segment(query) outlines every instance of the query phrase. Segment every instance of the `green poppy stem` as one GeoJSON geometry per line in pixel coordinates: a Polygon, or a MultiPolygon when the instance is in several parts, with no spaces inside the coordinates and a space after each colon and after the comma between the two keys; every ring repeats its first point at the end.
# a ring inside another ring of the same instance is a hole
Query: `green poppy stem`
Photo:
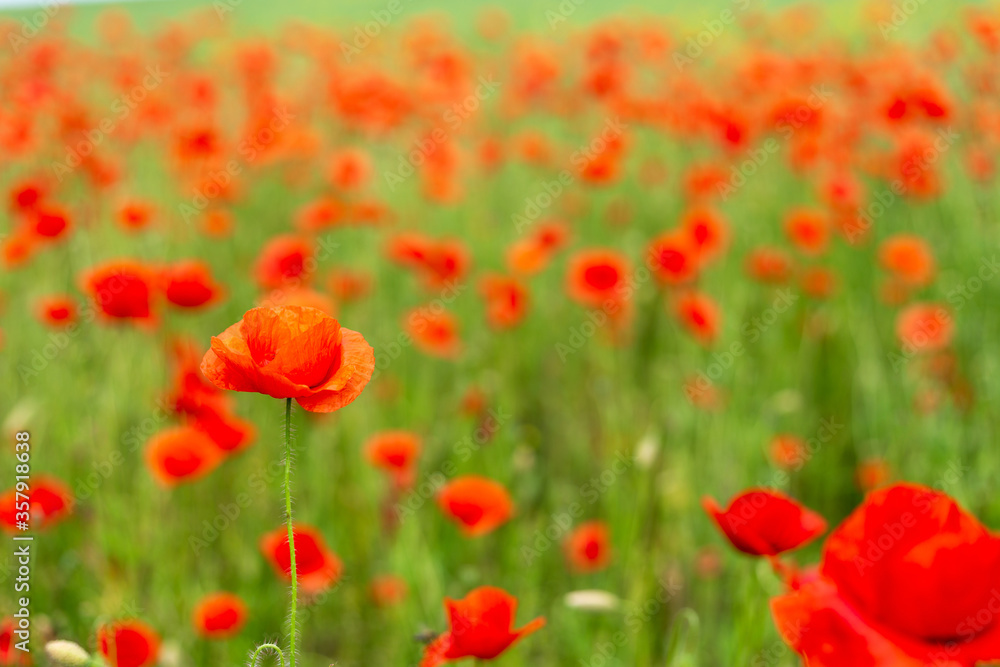
{"type": "Polygon", "coordinates": [[[285,459],[284,488],[285,508],[286,512],[290,558],[291,594],[288,624],[289,628],[289,667],[295,667],[296,655],[297,589],[297,578],[296,557],[294,545],[291,488],[292,450],[291,433],[291,420],[292,398],[287,398],[285,413],[285,459]]]}

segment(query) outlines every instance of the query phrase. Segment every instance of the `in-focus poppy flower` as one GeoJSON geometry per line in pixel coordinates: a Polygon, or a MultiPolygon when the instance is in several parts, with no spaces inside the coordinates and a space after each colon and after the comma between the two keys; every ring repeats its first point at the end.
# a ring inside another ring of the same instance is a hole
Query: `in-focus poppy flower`
{"type": "MultiPolygon", "coordinates": [[[[71,514],[75,498],[67,486],[58,479],[47,475],[34,475],[31,481],[28,496],[30,518],[29,523],[32,530],[48,528],[63,520],[71,514]]],[[[18,515],[17,504],[24,501],[23,496],[18,500],[16,489],[11,489],[0,496],[0,528],[8,532],[17,532],[18,515]]]]}
{"type": "Polygon", "coordinates": [[[917,303],[908,307],[897,316],[896,331],[901,342],[906,349],[923,352],[938,350],[946,346],[950,343],[954,330],[954,319],[950,312],[944,305],[931,303],[917,303]]]}
{"type": "Polygon", "coordinates": [[[208,381],[223,389],[262,393],[277,398],[294,398],[306,410],[314,412],[333,412],[354,401],[368,383],[374,370],[374,352],[359,333],[342,328],[336,320],[320,310],[298,306],[252,308],[237,322],[212,340],[211,347],[202,360],[201,369],[208,381]]]}
{"type": "Polygon", "coordinates": [[[611,550],[609,530],[607,524],[601,521],[592,521],[581,524],[573,529],[567,538],[564,545],[566,556],[571,568],[575,571],[583,573],[600,571],[606,568],[611,562],[611,550]]]}
{"type": "Polygon", "coordinates": [[[805,444],[800,437],[788,434],[778,434],[771,440],[769,451],[770,460],[778,467],[788,470],[797,470],[801,468],[809,457],[805,444]]]}
{"type": "Polygon", "coordinates": [[[195,629],[201,636],[210,639],[226,639],[239,634],[247,619],[248,613],[246,605],[240,597],[232,593],[226,592],[217,592],[205,596],[198,602],[193,611],[192,618],[195,629]]]}
{"type": "Polygon", "coordinates": [[[19,650],[15,645],[21,640],[15,637],[14,633],[17,628],[14,617],[7,617],[0,620],[0,665],[7,667],[29,667],[32,663],[30,653],[19,650]]]}
{"type": "Polygon", "coordinates": [[[608,249],[592,249],[578,252],[570,261],[567,277],[567,287],[569,295],[581,304],[592,307],[601,307],[610,302],[621,302],[625,290],[629,265],[628,260],[616,251],[608,249]]]}
{"type": "Polygon", "coordinates": [[[408,591],[408,586],[405,579],[396,575],[380,575],[373,578],[370,587],[370,593],[373,600],[378,607],[389,607],[400,603],[406,598],[408,591]]]}
{"type": "Polygon", "coordinates": [[[793,268],[792,259],[781,249],[763,246],[753,250],[746,256],[746,271],[751,277],[760,282],[771,284],[782,284],[787,282],[791,276],[793,268]]]}
{"type": "Polygon", "coordinates": [[[470,657],[482,660],[490,660],[496,658],[522,637],[532,633],[544,626],[545,618],[537,618],[521,628],[513,629],[517,606],[517,599],[502,589],[491,587],[479,587],[460,600],[444,599],[450,628],[427,646],[420,667],[436,667],[444,663],[470,657]]]}
{"type": "Polygon", "coordinates": [[[705,497],[702,502],[705,510],[736,549],[753,556],[773,556],[801,547],[823,534],[827,527],[826,521],[820,516],[780,492],[764,489],[751,489],[738,494],[723,511],[711,497],[705,497]]]}
{"type": "Polygon", "coordinates": [[[194,481],[208,474],[218,466],[222,459],[220,451],[205,433],[190,426],[169,427],[154,435],[147,444],[145,454],[146,463],[154,477],[165,486],[173,486],[194,481]]]}
{"type": "Polygon", "coordinates": [[[416,433],[400,430],[378,432],[369,438],[364,447],[365,456],[370,464],[385,471],[390,474],[398,488],[406,488],[413,484],[416,461],[421,449],[421,439],[416,433]]]}
{"type": "Polygon", "coordinates": [[[882,266],[892,273],[897,278],[908,285],[920,287],[928,285],[932,281],[935,271],[935,261],[929,244],[921,237],[909,234],[899,234],[886,239],[879,248],[879,260],[882,266]]]}
{"type": "Polygon", "coordinates": [[[771,600],[771,609],[777,628],[787,643],[810,664],[843,667],[884,665],[921,667],[928,665],[970,666],[1000,661],[1000,627],[992,610],[1000,608],[1000,539],[944,493],[920,485],[900,484],[870,493],[860,507],[832,532],[825,542],[821,566],[795,578],[788,593],[771,600]]]}
{"type": "Polygon", "coordinates": [[[502,329],[513,327],[520,323],[524,317],[529,305],[529,297],[527,287],[518,279],[495,274],[486,274],[480,281],[479,288],[486,302],[487,320],[491,327],[502,329]]]}
{"type": "Polygon", "coordinates": [[[796,209],[789,213],[785,220],[785,229],[789,238],[800,251],[808,255],[818,255],[824,252],[828,246],[830,234],[829,224],[825,216],[821,212],[810,209],[796,209]]]}
{"type": "Polygon", "coordinates": [[[198,308],[209,305],[217,300],[221,294],[221,288],[215,283],[208,265],[198,260],[185,260],[167,267],[161,270],[161,276],[167,301],[181,308],[198,308]]]}
{"type": "MultiPolygon", "coordinates": [[[[305,592],[311,594],[319,593],[338,581],[342,572],[342,564],[337,555],[328,548],[320,532],[311,526],[295,523],[293,530],[295,548],[296,568],[300,587],[305,592]]],[[[286,527],[282,527],[267,534],[261,539],[260,546],[262,552],[277,574],[287,580],[291,580],[291,560],[286,527]]]]}
{"type": "Polygon", "coordinates": [[[77,316],[77,305],[74,299],[66,295],[51,295],[40,299],[37,305],[38,318],[48,326],[54,328],[60,328],[68,326],[76,322],[77,316]]]}
{"type": "Polygon", "coordinates": [[[117,219],[122,228],[128,231],[138,231],[144,229],[150,225],[153,219],[155,212],[154,208],[150,203],[139,201],[130,201],[121,205],[117,213],[117,219]]]}
{"type": "Polygon", "coordinates": [[[722,215],[713,209],[705,207],[697,207],[687,211],[682,217],[680,224],[696,252],[699,260],[703,262],[714,258],[724,249],[728,239],[728,226],[722,215]]]}
{"type": "Polygon", "coordinates": [[[152,303],[156,281],[155,276],[147,267],[133,260],[124,259],[107,262],[94,267],[84,273],[82,288],[91,296],[103,318],[110,320],[130,320],[150,322],[154,316],[152,303]]]}
{"type": "Polygon", "coordinates": [[[513,504],[507,491],[502,485],[488,478],[475,475],[467,475],[456,478],[441,488],[437,497],[438,505],[449,518],[458,524],[465,535],[470,537],[482,535],[492,531],[509,520],[513,515],[513,504]]]}
{"type": "Polygon", "coordinates": [[[124,620],[100,627],[97,632],[98,650],[111,667],[149,667],[157,662],[159,653],[160,639],[156,632],[148,625],[138,620],[124,620]]]}
{"type": "Polygon", "coordinates": [[[458,329],[458,321],[453,314],[447,311],[435,313],[426,308],[418,308],[411,311],[405,319],[404,324],[405,330],[414,340],[418,348],[428,354],[442,358],[454,358],[461,352],[461,342],[458,329]]]}
{"type": "Polygon", "coordinates": [[[706,295],[691,290],[678,297],[674,306],[675,313],[683,326],[700,342],[704,344],[709,344],[714,341],[718,334],[720,326],[720,315],[718,307],[712,299],[706,295]]]}
{"type": "Polygon", "coordinates": [[[695,278],[699,269],[698,262],[699,252],[690,237],[686,234],[675,232],[668,232],[656,237],[649,245],[650,265],[655,275],[660,282],[670,285],[685,283],[695,278]]]}
{"type": "Polygon", "coordinates": [[[308,267],[313,257],[313,246],[309,240],[297,236],[287,235],[273,238],[262,248],[255,265],[255,279],[262,288],[268,289],[286,286],[307,280],[310,272],[308,267]]]}

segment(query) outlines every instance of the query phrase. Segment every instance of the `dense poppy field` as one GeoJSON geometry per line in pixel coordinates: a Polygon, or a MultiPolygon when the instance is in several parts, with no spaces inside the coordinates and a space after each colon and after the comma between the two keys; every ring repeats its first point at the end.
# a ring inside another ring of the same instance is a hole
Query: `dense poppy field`
{"type": "Polygon", "coordinates": [[[995,454],[1000,361],[996,165],[1000,144],[1000,13],[992,6],[953,8],[949,20],[900,36],[923,3],[867,4],[838,32],[821,5],[768,10],[735,1],[689,26],[651,11],[584,21],[575,1],[537,8],[534,30],[500,7],[478,8],[465,24],[394,1],[337,26],[284,17],[245,35],[226,20],[241,4],[222,0],[186,17],[137,24],[125,9],[45,9],[0,19],[0,257],[1,451],[0,665],[287,665],[470,665],[968,667],[1000,661],[1000,456],[995,454]]]}

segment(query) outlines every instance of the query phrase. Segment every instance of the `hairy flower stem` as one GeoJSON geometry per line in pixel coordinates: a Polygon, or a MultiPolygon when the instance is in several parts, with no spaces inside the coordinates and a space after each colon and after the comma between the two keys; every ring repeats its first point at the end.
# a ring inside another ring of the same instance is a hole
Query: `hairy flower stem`
{"type": "Polygon", "coordinates": [[[288,624],[289,628],[289,667],[295,667],[296,655],[297,589],[297,578],[296,557],[294,545],[291,490],[292,447],[291,440],[291,419],[292,399],[287,397],[285,413],[285,456],[284,493],[290,557],[291,594],[288,624]]]}

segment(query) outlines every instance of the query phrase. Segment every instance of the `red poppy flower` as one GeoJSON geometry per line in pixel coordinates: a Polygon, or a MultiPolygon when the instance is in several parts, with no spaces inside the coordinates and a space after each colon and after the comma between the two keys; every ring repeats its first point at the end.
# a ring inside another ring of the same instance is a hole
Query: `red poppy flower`
{"type": "Polygon", "coordinates": [[[228,211],[217,209],[212,209],[205,212],[200,221],[200,225],[203,232],[208,236],[216,238],[224,238],[230,234],[234,225],[232,216],[228,211]]]}
{"type": "Polygon", "coordinates": [[[811,267],[803,271],[800,281],[803,291],[809,296],[815,299],[825,299],[830,297],[836,289],[837,283],[835,274],[831,271],[823,267],[811,267]]]}
{"type": "Polygon", "coordinates": [[[910,306],[900,313],[897,318],[896,327],[897,335],[904,346],[913,350],[924,352],[941,349],[949,344],[954,332],[954,320],[948,309],[941,304],[925,303],[918,303],[910,306]]]}
{"type": "Polygon", "coordinates": [[[8,617],[0,621],[0,665],[7,667],[27,667],[32,664],[31,657],[29,653],[20,650],[14,646],[20,639],[15,637],[14,633],[17,627],[14,617],[8,617]]]}
{"type": "Polygon", "coordinates": [[[256,429],[252,423],[243,420],[231,413],[225,403],[220,400],[203,402],[192,414],[190,425],[210,438],[216,447],[225,454],[234,454],[248,447],[254,441],[256,434],[256,429]]]}
{"type": "MultiPolygon", "coordinates": [[[[29,522],[32,529],[48,528],[63,520],[71,514],[74,502],[73,494],[59,479],[45,475],[35,475],[31,481],[28,496],[30,518],[29,522]]],[[[17,532],[18,514],[17,503],[23,501],[23,497],[18,499],[16,489],[12,489],[0,495],[0,525],[6,532],[17,532]]]]}
{"type": "Polygon", "coordinates": [[[150,225],[154,216],[155,210],[151,204],[140,201],[131,201],[122,204],[118,211],[117,216],[118,221],[122,228],[128,231],[138,231],[144,229],[150,225]]]}
{"type": "Polygon", "coordinates": [[[682,325],[701,343],[708,344],[715,340],[718,334],[720,326],[720,316],[718,308],[714,301],[706,295],[691,291],[683,294],[676,300],[675,311],[682,325]]]}
{"type": "Polygon", "coordinates": [[[621,301],[629,270],[628,260],[616,251],[607,249],[593,249],[578,252],[570,261],[567,279],[569,296],[582,304],[593,307],[601,307],[609,301],[617,302],[621,301]]]}
{"type": "Polygon", "coordinates": [[[724,249],[728,239],[728,226],[721,214],[713,209],[705,207],[697,207],[687,211],[682,217],[680,225],[696,251],[699,259],[705,261],[712,259],[724,249]]]}
{"type": "Polygon", "coordinates": [[[311,412],[333,412],[354,401],[368,383],[374,370],[374,353],[361,334],[341,327],[337,321],[320,310],[298,306],[255,308],[246,312],[242,320],[212,339],[211,349],[204,356],[200,369],[208,380],[222,389],[263,393],[276,398],[295,398],[302,407],[311,412]]]}
{"type": "Polygon", "coordinates": [[[416,434],[409,431],[396,430],[377,433],[370,437],[364,447],[366,458],[370,464],[387,472],[392,476],[397,487],[404,488],[409,486],[413,483],[415,463],[421,449],[421,438],[416,434]]]}
{"type": "Polygon", "coordinates": [[[657,279],[666,284],[678,284],[688,282],[697,276],[698,268],[698,250],[688,235],[675,232],[668,232],[652,240],[649,249],[652,269],[657,279]]]}
{"type": "Polygon", "coordinates": [[[38,316],[41,321],[52,328],[60,328],[68,326],[76,322],[77,316],[77,306],[75,300],[66,295],[53,295],[40,299],[37,305],[38,316]]]}
{"type": "Polygon", "coordinates": [[[604,569],[611,563],[611,549],[608,525],[600,521],[593,521],[581,524],[572,531],[565,542],[565,552],[571,568],[577,572],[595,572],[604,569]]]}
{"type": "Polygon", "coordinates": [[[450,629],[427,646],[420,667],[436,667],[444,663],[469,657],[484,660],[496,658],[522,637],[532,633],[544,626],[545,618],[537,618],[521,628],[512,629],[517,606],[517,599],[501,589],[493,587],[479,587],[460,600],[445,599],[445,607],[448,615],[450,629]]]}
{"type": "Polygon", "coordinates": [[[82,287],[92,298],[104,318],[114,320],[150,321],[154,316],[152,306],[155,275],[143,265],[135,261],[124,259],[109,262],[96,266],[84,274],[82,287]]]}
{"type": "Polygon", "coordinates": [[[9,192],[9,205],[11,210],[15,212],[25,212],[33,210],[43,202],[47,195],[47,188],[43,183],[33,180],[26,180],[14,185],[9,192]]]}
{"type": "Polygon", "coordinates": [[[145,453],[146,463],[155,479],[165,486],[174,486],[180,483],[192,482],[206,475],[216,468],[222,459],[220,451],[205,433],[189,426],[179,426],[166,429],[153,436],[148,442],[145,453]]]}
{"type": "Polygon", "coordinates": [[[166,298],[170,303],[183,308],[197,308],[209,305],[218,299],[221,293],[221,288],[215,283],[208,265],[198,260],[185,260],[163,269],[161,273],[166,298]]]}
{"type": "Polygon", "coordinates": [[[858,487],[864,491],[870,491],[884,485],[889,479],[891,474],[891,470],[887,462],[880,458],[872,458],[859,462],[855,472],[855,480],[858,487]]]}
{"type": "Polygon", "coordinates": [[[513,517],[513,504],[507,491],[502,485],[490,479],[474,475],[466,475],[453,480],[441,488],[437,497],[438,504],[448,517],[459,525],[465,535],[471,537],[489,533],[513,517]]]}
{"type": "Polygon", "coordinates": [[[702,502],[704,508],[735,548],[747,554],[758,556],[772,556],[801,547],[824,533],[827,527],[826,520],[780,492],[763,489],[751,489],[740,494],[731,501],[728,508],[723,511],[711,497],[705,497],[702,502]]]}
{"type": "Polygon", "coordinates": [[[818,211],[807,209],[798,209],[793,211],[786,217],[785,224],[786,233],[791,241],[804,253],[810,255],[819,255],[825,251],[829,242],[830,233],[829,224],[824,215],[818,211]]]}
{"type": "Polygon", "coordinates": [[[901,484],[870,493],[861,506],[828,536],[819,569],[799,578],[790,593],[773,599],[771,606],[776,625],[788,644],[810,664],[840,667],[863,665],[894,665],[907,666],[944,665],[965,667],[1000,660],[1000,624],[996,620],[1000,607],[1000,539],[943,493],[919,485],[901,484]]]}
{"type": "Polygon", "coordinates": [[[426,308],[420,308],[410,311],[404,322],[405,330],[414,340],[418,348],[430,355],[442,358],[454,358],[460,353],[461,345],[458,329],[458,322],[454,315],[447,311],[435,313],[426,308]]]}
{"type": "Polygon", "coordinates": [[[29,230],[22,228],[17,228],[14,232],[2,240],[2,256],[4,265],[8,268],[15,268],[24,265],[32,256],[38,244],[37,238],[29,230]]]}
{"type": "Polygon", "coordinates": [[[774,437],[770,444],[770,457],[776,466],[789,470],[799,470],[807,459],[807,452],[806,447],[801,438],[787,434],[779,434],[774,437]]]}
{"type": "Polygon", "coordinates": [[[935,261],[929,244],[920,236],[905,234],[898,234],[885,240],[879,248],[879,262],[897,278],[908,285],[921,287],[928,284],[932,281],[935,271],[935,261]]]}
{"type": "Polygon", "coordinates": [[[331,197],[322,197],[301,207],[295,214],[295,223],[298,228],[304,231],[316,231],[330,228],[342,222],[345,217],[345,204],[331,197]]]}
{"type": "Polygon", "coordinates": [[[124,620],[100,627],[97,633],[98,650],[112,667],[147,667],[156,663],[159,653],[160,639],[156,632],[143,622],[136,620],[124,620]]]}
{"type": "Polygon", "coordinates": [[[365,273],[343,269],[332,270],[327,280],[327,286],[330,292],[338,299],[342,301],[355,301],[367,295],[371,289],[371,278],[365,273]]]}
{"type": "Polygon", "coordinates": [[[381,575],[373,578],[370,588],[370,593],[375,604],[381,607],[389,607],[400,603],[405,599],[408,592],[408,586],[405,580],[401,577],[394,575],[381,575]]]}
{"type": "Polygon", "coordinates": [[[71,225],[71,219],[69,213],[63,207],[52,204],[40,206],[35,209],[32,214],[33,230],[36,235],[46,240],[55,240],[65,235],[71,225]]]}
{"type": "MultiPolygon", "coordinates": [[[[342,563],[335,553],[328,549],[322,536],[317,529],[307,525],[295,524],[293,528],[297,574],[301,588],[307,593],[312,594],[318,593],[335,583],[341,577],[342,563]]],[[[261,539],[260,547],[265,557],[279,576],[287,580],[291,579],[291,560],[286,527],[282,527],[267,534],[261,539]]]]}
{"type": "Polygon", "coordinates": [[[257,282],[262,288],[269,289],[307,280],[311,272],[310,265],[313,261],[313,247],[309,240],[295,236],[287,235],[273,238],[262,248],[255,265],[255,275],[257,282]]]}
{"type": "Polygon", "coordinates": [[[194,626],[199,635],[211,639],[227,639],[238,634],[246,622],[248,614],[247,607],[240,597],[232,593],[226,592],[217,592],[206,596],[200,600],[193,610],[192,618],[194,626]]]}
{"type": "Polygon", "coordinates": [[[514,327],[523,319],[528,308],[528,291],[526,286],[517,279],[495,274],[487,274],[480,281],[480,291],[486,300],[487,320],[492,327],[499,329],[514,327]]]}
{"type": "Polygon", "coordinates": [[[792,261],[785,252],[777,248],[765,247],[758,247],[748,254],[746,260],[746,269],[749,275],[759,282],[773,284],[782,284],[788,281],[791,276],[793,266],[792,261]]]}
{"type": "Polygon", "coordinates": [[[370,179],[373,169],[371,160],[367,153],[359,149],[346,149],[335,153],[331,156],[327,173],[329,182],[339,189],[347,191],[360,189],[365,186],[370,179]]]}

